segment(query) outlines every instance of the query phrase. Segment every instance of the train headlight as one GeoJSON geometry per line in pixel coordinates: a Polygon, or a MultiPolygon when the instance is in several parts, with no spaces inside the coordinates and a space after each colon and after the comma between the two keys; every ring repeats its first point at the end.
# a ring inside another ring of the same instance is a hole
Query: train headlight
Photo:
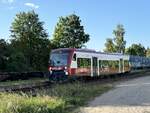
{"type": "Polygon", "coordinates": [[[49,73],[52,74],[52,71],[50,69],[49,73]]]}
{"type": "Polygon", "coordinates": [[[64,69],[67,70],[67,67],[65,65],[64,69]]]}
{"type": "Polygon", "coordinates": [[[49,67],[49,71],[51,71],[51,67],[49,67]]]}
{"type": "Polygon", "coordinates": [[[66,70],[65,74],[68,75],[68,72],[66,70]]]}
{"type": "Polygon", "coordinates": [[[67,67],[65,65],[64,70],[65,74],[68,75],[67,67]]]}

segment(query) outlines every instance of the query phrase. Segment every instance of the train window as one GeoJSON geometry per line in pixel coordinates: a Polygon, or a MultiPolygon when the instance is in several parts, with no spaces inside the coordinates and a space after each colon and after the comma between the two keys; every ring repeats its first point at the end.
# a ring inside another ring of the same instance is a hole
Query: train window
{"type": "Polygon", "coordinates": [[[128,60],[124,60],[124,67],[129,67],[129,61],[128,60]]]}
{"type": "Polygon", "coordinates": [[[73,61],[76,61],[76,54],[74,54],[73,57],[73,61]]]}
{"type": "Polygon", "coordinates": [[[102,67],[109,67],[109,61],[104,60],[103,62],[102,60],[102,67]]]}
{"type": "Polygon", "coordinates": [[[119,68],[119,61],[105,60],[99,60],[99,68],[104,68],[108,67],[113,68],[119,68]]]}
{"type": "Polygon", "coordinates": [[[85,68],[90,67],[91,67],[91,59],[87,58],[78,58],[77,61],[77,67],[81,67],[82,68],[87,67],[85,68]]]}
{"type": "Polygon", "coordinates": [[[119,61],[109,61],[109,67],[114,68],[119,68],[119,61]]]}
{"type": "Polygon", "coordinates": [[[99,67],[102,68],[108,67],[108,61],[104,60],[100,60],[99,63],[99,67]]]}

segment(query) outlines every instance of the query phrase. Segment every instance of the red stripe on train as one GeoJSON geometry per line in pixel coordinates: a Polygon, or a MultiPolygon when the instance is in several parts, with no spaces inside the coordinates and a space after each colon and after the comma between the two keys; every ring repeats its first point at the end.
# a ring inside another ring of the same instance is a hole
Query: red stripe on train
{"type": "Polygon", "coordinates": [[[68,74],[71,75],[75,75],[76,73],[76,68],[69,68],[68,70],[68,74]]]}

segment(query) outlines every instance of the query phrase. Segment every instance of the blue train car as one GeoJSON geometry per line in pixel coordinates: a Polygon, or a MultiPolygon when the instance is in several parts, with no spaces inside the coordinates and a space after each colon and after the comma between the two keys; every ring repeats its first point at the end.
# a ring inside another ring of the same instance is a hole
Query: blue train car
{"type": "Polygon", "coordinates": [[[150,58],[145,57],[135,56],[130,55],[129,60],[131,68],[132,69],[138,69],[149,68],[150,66],[150,58]]]}

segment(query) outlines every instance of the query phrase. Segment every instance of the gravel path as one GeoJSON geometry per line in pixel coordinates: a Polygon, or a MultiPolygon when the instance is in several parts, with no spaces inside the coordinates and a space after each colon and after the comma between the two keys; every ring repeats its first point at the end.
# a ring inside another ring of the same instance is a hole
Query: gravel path
{"type": "Polygon", "coordinates": [[[101,97],[96,97],[93,101],[89,102],[89,103],[88,107],[81,108],[81,113],[150,113],[150,76],[145,76],[147,77],[142,77],[130,80],[116,85],[114,89],[100,96],[101,97]]]}

